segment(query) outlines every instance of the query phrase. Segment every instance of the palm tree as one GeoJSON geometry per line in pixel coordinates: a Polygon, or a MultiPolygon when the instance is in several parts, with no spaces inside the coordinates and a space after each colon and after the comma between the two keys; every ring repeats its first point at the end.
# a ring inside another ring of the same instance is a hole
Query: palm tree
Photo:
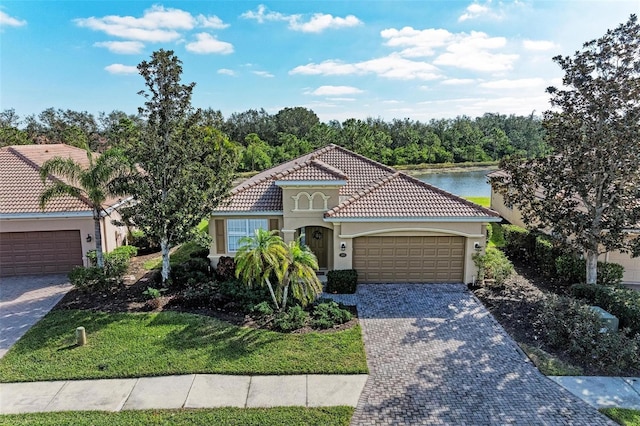
{"type": "Polygon", "coordinates": [[[299,241],[293,241],[289,243],[287,256],[284,266],[283,264],[284,274],[282,285],[283,289],[282,302],[282,309],[286,307],[288,292],[290,286],[295,299],[301,302],[303,306],[314,301],[318,294],[322,293],[322,286],[316,274],[318,267],[317,258],[307,245],[301,245],[299,241]]]}
{"type": "Polygon", "coordinates": [[[46,187],[40,198],[40,208],[44,210],[47,203],[53,199],[67,195],[83,199],[92,208],[94,223],[94,236],[96,248],[96,256],[97,266],[101,268],[104,266],[100,220],[103,213],[107,214],[104,210],[103,205],[107,197],[113,195],[108,188],[110,183],[114,178],[124,175],[129,170],[126,158],[121,150],[113,148],[106,151],[99,156],[94,157],[89,148],[85,145],[88,161],[88,168],[71,158],[55,157],[46,161],[41,168],[40,175],[42,181],[46,182],[49,176],[59,176],[65,179],[65,182],[55,177],[50,180],[51,184],[46,187]]]}
{"type": "Polygon", "coordinates": [[[261,285],[267,285],[276,309],[280,308],[270,278],[274,273],[279,281],[283,278],[283,265],[287,256],[287,247],[276,231],[269,231],[262,229],[257,229],[254,236],[250,237],[244,237],[239,241],[240,246],[235,257],[236,265],[236,277],[241,278],[251,287],[256,280],[261,285]]]}

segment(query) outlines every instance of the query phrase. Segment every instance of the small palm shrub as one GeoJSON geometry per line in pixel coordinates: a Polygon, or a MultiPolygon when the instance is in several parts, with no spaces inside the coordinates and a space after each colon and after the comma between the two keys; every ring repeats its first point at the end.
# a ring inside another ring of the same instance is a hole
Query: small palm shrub
{"type": "Polygon", "coordinates": [[[311,315],[312,317],[311,324],[313,328],[324,329],[328,329],[340,324],[346,323],[352,319],[352,314],[334,301],[322,301],[315,305],[311,315]]]}
{"type": "Polygon", "coordinates": [[[494,280],[496,284],[500,285],[511,275],[514,273],[514,268],[511,262],[502,251],[492,247],[487,247],[484,254],[479,253],[475,253],[472,258],[478,270],[478,278],[480,281],[487,280],[494,280]]]}
{"type": "Polygon", "coordinates": [[[309,315],[300,305],[295,305],[290,307],[285,311],[279,312],[273,320],[274,326],[277,330],[284,332],[290,332],[304,327],[307,323],[309,319],[309,315]]]}

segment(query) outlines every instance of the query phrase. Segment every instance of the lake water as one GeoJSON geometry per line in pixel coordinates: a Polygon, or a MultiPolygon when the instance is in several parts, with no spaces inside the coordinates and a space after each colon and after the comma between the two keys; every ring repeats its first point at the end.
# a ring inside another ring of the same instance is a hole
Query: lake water
{"type": "Polygon", "coordinates": [[[492,171],[492,169],[476,170],[471,171],[449,171],[435,172],[418,175],[414,175],[414,177],[456,195],[463,196],[486,197],[490,197],[490,186],[487,182],[486,175],[492,171]]]}

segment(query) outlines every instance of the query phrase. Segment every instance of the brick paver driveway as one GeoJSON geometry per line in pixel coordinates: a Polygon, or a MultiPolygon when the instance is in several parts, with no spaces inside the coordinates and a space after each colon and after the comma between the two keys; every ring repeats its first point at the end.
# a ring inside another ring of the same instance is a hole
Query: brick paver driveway
{"type": "Polygon", "coordinates": [[[358,306],[370,371],[370,376],[352,419],[354,425],[393,425],[416,424],[457,425],[598,425],[613,424],[598,412],[545,377],[518,350],[517,346],[477,299],[461,284],[385,284],[381,285],[360,285],[358,289],[358,306]]]}
{"type": "Polygon", "coordinates": [[[11,346],[33,325],[49,312],[71,287],[65,275],[46,275],[40,276],[6,277],[0,278],[0,359],[11,346]]]}

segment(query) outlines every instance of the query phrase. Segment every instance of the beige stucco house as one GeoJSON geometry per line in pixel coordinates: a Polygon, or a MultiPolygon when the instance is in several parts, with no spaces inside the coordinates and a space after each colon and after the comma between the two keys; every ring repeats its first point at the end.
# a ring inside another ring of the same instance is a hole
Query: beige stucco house
{"type": "Polygon", "coordinates": [[[476,272],[471,255],[484,249],[488,222],[501,220],[497,213],[460,198],[339,146],[331,144],[321,149],[260,173],[233,189],[229,198],[213,212],[208,230],[213,240],[209,256],[214,267],[222,256],[234,256],[241,238],[252,234],[256,228],[277,230],[286,242],[299,238],[316,254],[321,270],[357,269],[360,282],[472,282],[476,272]]]}
{"type": "MultiPolygon", "coordinates": [[[[25,275],[51,273],[66,273],[77,265],[87,265],[86,253],[95,248],[94,233],[94,223],[91,209],[85,200],[68,196],[59,197],[51,201],[43,211],[39,206],[39,198],[45,187],[39,176],[40,168],[45,161],[54,157],[72,158],[82,164],[88,164],[86,151],[81,149],[62,144],[48,144],[46,145],[31,145],[9,146],[0,149],[0,276],[25,275]]],[[[126,237],[126,228],[113,225],[110,221],[120,219],[117,209],[123,200],[113,199],[104,204],[104,214],[101,222],[104,252],[109,252],[124,242],[126,237]]],[[[50,179],[60,179],[51,175],[50,179]]]]}
{"type": "MultiPolygon", "coordinates": [[[[621,264],[625,269],[622,283],[636,285],[640,284],[640,257],[633,258],[627,253],[622,253],[618,251],[611,251],[600,256],[599,260],[621,264]]],[[[502,216],[505,220],[514,225],[526,228],[527,227],[523,220],[521,211],[516,207],[505,202],[503,195],[498,192],[492,184],[491,189],[491,208],[502,216]]],[[[507,176],[504,171],[498,170],[487,175],[491,183],[493,177],[503,177],[507,176]]],[[[626,231],[629,238],[636,238],[640,233],[640,229],[630,229],[626,231]]],[[[543,196],[541,192],[539,196],[543,196]]]]}

